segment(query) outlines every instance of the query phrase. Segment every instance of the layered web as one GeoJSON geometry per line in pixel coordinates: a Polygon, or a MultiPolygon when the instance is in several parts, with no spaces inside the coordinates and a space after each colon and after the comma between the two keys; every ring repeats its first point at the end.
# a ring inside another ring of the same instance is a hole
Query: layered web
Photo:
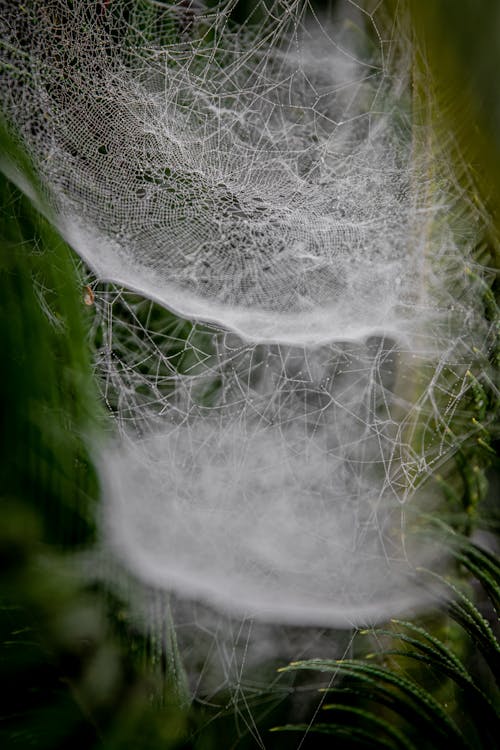
{"type": "Polygon", "coordinates": [[[394,43],[384,19],[384,3],[371,8],[347,1],[322,14],[300,1],[259,5],[244,25],[232,21],[233,2],[207,6],[149,1],[31,0],[19,6],[0,0],[3,35],[0,83],[5,115],[33,158],[43,191],[39,196],[15,164],[2,165],[34,199],[91,269],[85,300],[92,305],[96,376],[113,421],[112,437],[96,451],[103,489],[101,558],[104,575],[132,599],[141,625],[165,632],[166,593],[193,678],[191,690],[242,681],[243,664],[270,658],[289,637],[282,628],[317,625],[327,628],[366,624],[421,605],[426,598],[414,579],[415,566],[442,559],[421,533],[425,514],[443,512],[434,482],[449,472],[450,458],[482,428],[470,416],[479,388],[490,387],[491,325],[483,314],[487,274],[474,260],[479,230],[463,194],[442,163],[443,151],[425,151],[426,128],[416,125],[409,92],[409,53],[394,43]]]}

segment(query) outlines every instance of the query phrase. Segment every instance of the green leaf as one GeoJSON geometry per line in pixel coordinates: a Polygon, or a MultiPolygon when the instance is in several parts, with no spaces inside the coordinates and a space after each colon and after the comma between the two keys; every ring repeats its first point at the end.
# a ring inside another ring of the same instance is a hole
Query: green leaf
{"type": "Polygon", "coordinates": [[[433,696],[410,680],[386,669],[356,660],[343,660],[338,662],[329,660],[314,659],[308,661],[294,662],[282,671],[305,670],[309,669],[324,672],[333,672],[337,675],[343,675],[358,683],[364,694],[372,700],[386,706],[403,717],[411,724],[420,726],[420,730],[442,742],[444,738],[453,738],[455,748],[469,748],[468,743],[456,725],[433,696]]]}

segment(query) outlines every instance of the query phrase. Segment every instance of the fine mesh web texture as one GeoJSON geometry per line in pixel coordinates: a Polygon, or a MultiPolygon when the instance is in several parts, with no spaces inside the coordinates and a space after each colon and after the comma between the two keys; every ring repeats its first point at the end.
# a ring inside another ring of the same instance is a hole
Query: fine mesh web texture
{"type": "Polygon", "coordinates": [[[483,314],[484,273],[472,260],[478,226],[444,165],[441,152],[426,153],[424,125],[412,122],[408,69],[409,57],[378,30],[383,3],[369,12],[348,1],[332,15],[317,16],[305,2],[277,2],[240,28],[230,21],[231,3],[208,8],[145,1],[31,0],[20,6],[0,0],[3,31],[1,89],[5,113],[33,157],[46,195],[40,205],[98,277],[93,286],[97,374],[116,426],[114,440],[97,455],[104,491],[103,542],[132,574],[149,585],[243,616],[286,623],[337,625],[372,621],[421,603],[422,593],[408,578],[415,564],[433,561],[440,551],[412,538],[422,512],[436,511],[437,495],[430,479],[478,428],[470,419],[471,383],[488,383],[489,325],[483,314]]]}
{"type": "Polygon", "coordinates": [[[187,317],[213,321],[251,338],[304,343],[369,334],[374,328],[403,330],[412,323],[404,313],[414,296],[419,260],[411,241],[411,212],[419,195],[410,195],[409,143],[400,81],[386,74],[380,50],[371,50],[359,27],[364,18],[359,12],[324,25],[310,13],[301,24],[304,3],[276,3],[260,25],[235,29],[228,24],[228,6],[183,17],[182,10],[143,1],[106,3],[39,1],[8,14],[5,56],[15,71],[6,98],[6,110],[40,161],[60,230],[101,277],[122,283],[187,317]]]}

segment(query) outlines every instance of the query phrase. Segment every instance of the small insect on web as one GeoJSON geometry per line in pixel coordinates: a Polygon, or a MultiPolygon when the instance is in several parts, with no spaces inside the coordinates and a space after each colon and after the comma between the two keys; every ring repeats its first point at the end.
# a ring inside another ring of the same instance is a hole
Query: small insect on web
{"type": "Polygon", "coordinates": [[[91,286],[90,285],[86,285],[83,289],[83,300],[86,306],[92,306],[94,303],[95,296],[91,286]]]}

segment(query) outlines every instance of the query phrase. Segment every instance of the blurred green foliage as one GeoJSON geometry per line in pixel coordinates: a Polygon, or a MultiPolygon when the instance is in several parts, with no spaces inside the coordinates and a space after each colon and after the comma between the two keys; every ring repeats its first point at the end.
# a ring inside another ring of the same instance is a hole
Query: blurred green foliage
{"type": "MultiPolygon", "coordinates": [[[[162,702],[162,711],[152,711],[152,696],[165,693],[166,682],[142,672],[121,644],[109,600],[102,592],[90,590],[72,564],[70,554],[84,549],[95,539],[95,515],[99,494],[98,479],[91,459],[104,414],[97,397],[87,339],[88,317],[73,255],[47,221],[34,210],[28,199],[2,175],[0,179],[0,339],[3,353],[0,422],[2,469],[2,523],[0,527],[0,559],[3,567],[0,585],[0,637],[2,644],[2,684],[6,687],[0,707],[0,743],[2,747],[68,748],[114,747],[173,747],[183,734],[185,719],[173,690],[162,702]]],[[[3,130],[0,137],[3,154],[19,159],[23,158],[3,130]]]]}
{"type": "MultiPolygon", "coordinates": [[[[422,570],[422,585],[435,588],[436,603],[442,605],[444,594],[451,594],[446,617],[441,606],[427,622],[393,620],[389,626],[362,631],[361,636],[369,636],[377,651],[365,655],[364,659],[345,659],[338,661],[316,659],[292,663],[284,671],[312,670],[336,675],[334,685],[325,689],[326,699],[321,710],[328,712],[314,723],[312,731],[346,740],[346,747],[367,747],[377,749],[432,750],[450,742],[452,748],[486,750],[495,746],[500,728],[500,630],[498,622],[500,611],[500,562],[496,556],[473,544],[463,536],[453,534],[440,540],[449,544],[461,573],[461,583],[451,581],[439,574],[422,570]],[[481,587],[482,594],[474,596],[470,587],[471,575],[481,587]]],[[[279,727],[283,731],[304,731],[303,725],[279,727]]]]}

